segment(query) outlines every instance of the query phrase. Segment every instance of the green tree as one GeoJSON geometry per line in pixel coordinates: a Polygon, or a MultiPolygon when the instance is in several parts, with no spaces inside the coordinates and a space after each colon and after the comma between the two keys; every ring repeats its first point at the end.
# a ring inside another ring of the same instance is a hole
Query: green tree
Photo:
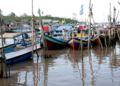
{"type": "Polygon", "coordinates": [[[7,16],[14,17],[16,17],[16,14],[12,12],[7,16]]]}
{"type": "Polygon", "coordinates": [[[26,17],[29,16],[25,13],[24,13],[19,17],[26,17]]]}

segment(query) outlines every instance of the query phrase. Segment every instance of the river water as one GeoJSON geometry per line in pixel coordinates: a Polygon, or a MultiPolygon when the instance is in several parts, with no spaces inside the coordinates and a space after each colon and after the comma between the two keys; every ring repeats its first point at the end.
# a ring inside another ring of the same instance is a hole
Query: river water
{"type": "Polygon", "coordinates": [[[103,50],[98,46],[94,46],[92,49],[88,50],[83,50],[83,59],[82,61],[81,52],[77,50],[73,50],[72,48],[68,47],[63,49],[55,50],[50,50],[49,53],[52,57],[53,58],[43,58],[43,54],[42,56],[43,51],[42,49],[38,50],[39,54],[39,60],[34,53],[34,60],[28,60],[14,64],[10,66],[11,70],[10,71],[10,78],[8,78],[0,79],[0,86],[120,86],[120,46],[117,42],[115,47],[104,48],[104,50],[103,50]]]}

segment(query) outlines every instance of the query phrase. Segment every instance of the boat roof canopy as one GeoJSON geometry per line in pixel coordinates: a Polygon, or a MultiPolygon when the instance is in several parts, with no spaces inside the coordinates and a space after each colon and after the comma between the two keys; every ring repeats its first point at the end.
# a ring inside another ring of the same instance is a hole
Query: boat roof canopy
{"type": "MultiPolygon", "coordinates": [[[[22,35],[24,33],[4,33],[3,36],[3,38],[14,38],[22,35]]],[[[0,37],[1,39],[1,35],[0,37]]]]}
{"type": "Polygon", "coordinates": [[[70,30],[72,27],[73,26],[64,25],[65,26],[61,26],[56,29],[57,32],[57,30],[60,31],[61,30],[62,32],[63,28],[66,28],[66,30],[70,30]]]}

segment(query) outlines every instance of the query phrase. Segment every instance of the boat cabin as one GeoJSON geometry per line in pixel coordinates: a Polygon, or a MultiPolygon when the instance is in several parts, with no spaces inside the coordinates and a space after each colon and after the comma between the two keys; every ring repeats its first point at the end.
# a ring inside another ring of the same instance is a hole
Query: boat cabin
{"type": "Polygon", "coordinates": [[[88,39],[88,30],[83,30],[83,33],[81,34],[81,30],[77,30],[76,32],[77,36],[75,37],[80,38],[81,38],[81,36],[82,34],[82,39],[85,40],[83,39],[88,39]]]}
{"type": "Polygon", "coordinates": [[[100,35],[105,36],[105,31],[107,36],[108,35],[108,31],[102,30],[100,30],[100,35]]]}

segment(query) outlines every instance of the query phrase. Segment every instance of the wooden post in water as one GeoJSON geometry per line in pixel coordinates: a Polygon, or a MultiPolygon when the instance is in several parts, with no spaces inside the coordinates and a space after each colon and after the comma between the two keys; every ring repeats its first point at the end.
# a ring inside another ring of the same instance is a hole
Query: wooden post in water
{"type": "MultiPolygon", "coordinates": [[[[40,25],[41,31],[41,35],[43,38],[43,46],[45,53],[45,57],[47,58],[51,56],[49,55],[47,46],[46,41],[44,34],[44,32],[42,22],[41,14],[40,9],[38,10],[39,14],[40,25]]],[[[44,55],[44,54],[43,53],[43,55],[44,55]]]]}
{"type": "Polygon", "coordinates": [[[111,2],[110,4],[110,9],[109,22],[109,45],[107,46],[110,46],[111,40],[111,2]]]}
{"type": "Polygon", "coordinates": [[[32,60],[33,58],[34,47],[34,43],[33,34],[34,34],[33,31],[34,26],[33,23],[33,0],[32,1],[32,40],[31,38],[32,46],[32,60]]]}
{"type": "MultiPolygon", "coordinates": [[[[115,25],[116,19],[115,21],[116,9],[114,5],[114,9],[113,20],[113,25],[115,28],[115,25]]],[[[115,42],[115,37],[116,33],[115,35],[115,29],[113,31],[114,38],[113,36],[114,40],[114,44],[115,42]]]]}
{"type": "MultiPolygon", "coordinates": [[[[120,42],[120,38],[118,30],[117,31],[117,32],[119,40],[120,42]]],[[[120,5],[120,2],[117,3],[120,5]]],[[[118,10],[118,14],[119,16],[119,12],[118,10]]],[[[118,16],[117,15],[117,17],[118,17],[118,16]]],[[[116,19],[117,21],[117,18],[116,19]]]]}
{"type": "Polygon", "coordinates": [[[81,30],[81,55],[83,61],[83,47],[82,38],[83,30],[81,30]]]}
{"type": "Polygon", "coordinates": [[[106,39],[107,35],[106,34],[106,30],[107,26],[105,25],[106,26],[105,29],[105,45],[107,49],[107,43],[106,39]]]}
{"type": "MultiPolygon", "coordinates": [[[[120,40],[120,36],[119,35],[118,28],[116,28],[118,39],[119,37],[119,42],[120,40]]],[[[117,21],[118,16],[119,14],[119,10],[117,16],[115,20],[117,21]]]]}
{"type": "MultiPolygon", "coordinates": [[[[98,37],[102,50],[103,48],[103,46],[100,39],[99,34],[98,32],[98,37]]],[[[97,30],[95,23],[93,16],[92,15],[93,22],[96,30],[97,30]]]]}
{"type": "Polygon", "coordinates": [[[2,48],[0,60],[1,60],[0,63],[0,77],[8,78],[7,77],[7,72],[6,59],[4,51],[3,38],[1,24],[1,9],[0,12],[0,23],[1,35],[2,44],[2,48]]]}
{"type": "Polygon", "coordinates": [[[115,24],[116,20],[115,21],[116,9],[114,5],[114,9],[113,20],[113,25],[115,28],[115,24]]]}
{"type": "MultiPolygon", "coordinates": [[[[33,18],[34,20],[33,20],[33,31],[35,35],[35,48],[36,48],[36,50],[35,51],[37,55],[37,56],[39,58],[39,56],[37,51],[37,44],[36,43],[37,36],[36,36],[36,30],[35,30],[35,16],[33,16],[33,18]]],[[[34,38],[34,37],[33,37],[34,38]]],[[[33,40],[34,40],[34,39],[33,40]]]]}
{"type": "Polygon", "coordinates": [[[90,11],[89,16],[90,14],[89,18],[90,16],[89,20],[90,18],[89,24],[89,28],[88,41],[88,49],[92,48],[90,47],[91,45],[91,14],[92,16],[91,12],[92,14],[91,10],[92,12],[91,5],[91,0],[90,0],[89,5],[89,13],[90,11]]]}

